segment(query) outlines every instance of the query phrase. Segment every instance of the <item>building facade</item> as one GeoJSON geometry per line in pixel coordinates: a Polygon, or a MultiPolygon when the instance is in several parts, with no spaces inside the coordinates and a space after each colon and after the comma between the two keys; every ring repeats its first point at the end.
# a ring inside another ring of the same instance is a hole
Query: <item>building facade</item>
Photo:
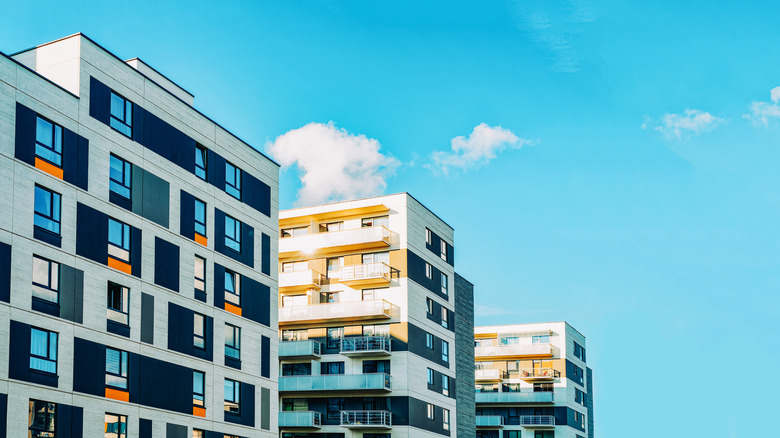
{"type": "Polygon", "coordinates": [[[473,292],[470,284],[454,273],[454,230],[407,193],[290,210],[280,212],[279,273],[280,376],[279,381],[280,404],[279,425],[282,438],[361,438],[474,436],[474,429],[461,430],[459,415],[463,407],[473,417],[473,406],[465,396],[461,407],[460,391],[472,392],[473,364],[457,367],[456,357],[472,354],[473,292]]]}
{"type": "Polygon", "coordinates": [[[551,323],[527,324],[476,327],[475,334],[476,437],[481,438],[594,438],[593,413],[592,370],[587,367],[585,337],[564,321],[551,323]]]}
{"type": "Polygon", "coordinates": [[[277,280],[278,165],[193,108],[193,96],[138,59],[123,61],[83,35],[79,34],[9,56],[0,56],[0,339],[0,436],[19,437],[277,437],[277,280]]]}

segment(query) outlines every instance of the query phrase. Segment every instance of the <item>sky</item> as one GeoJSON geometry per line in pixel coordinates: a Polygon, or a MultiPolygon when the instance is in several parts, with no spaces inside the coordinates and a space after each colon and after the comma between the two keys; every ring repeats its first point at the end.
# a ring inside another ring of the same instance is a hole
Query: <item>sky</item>
{"type": "Polygon", "coordinates": [[[595,434],[601,438],[676,436],[743,437],[768,436],[776,410],[780,382],[762,375],[780,364],[777,322],[780,315],[780,192],[780,33],[777,29],[780,2],[539,0],[479,2],[436,1],[156,2],[1,1],[0,51],[11,53],[80,31],[123,58],[139,57],[194,94],[196,107],[281,164],[280,208],[408,191],[455,228],[456,271],[474,283],[477,325],[566,320],[587,337],[589,365],[594,369],[595,434]],[[761,382],[740,382],[743,372],[761,382]]]}

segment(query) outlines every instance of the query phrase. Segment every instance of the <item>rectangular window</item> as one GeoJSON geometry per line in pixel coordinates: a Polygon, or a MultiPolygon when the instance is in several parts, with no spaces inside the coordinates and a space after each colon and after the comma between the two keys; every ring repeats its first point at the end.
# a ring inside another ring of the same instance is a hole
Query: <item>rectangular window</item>
{"type": "Polygon", "coordinates": [[[553,383],[534,383],[533,390],[533,392],[553,392],[554,388],[553,383]]]}
{"type": "Polygon", "coordinates": [[[241,306],[240,285],[240,275],[232,271],[225,269],[225,301],[239,307],[241,306]]]}
{"type": "Polygon", "coordinates": [[[377,226],[389,227],[389,216],[379,216],[381,217],[365,218],[362,219],[362,227],[379,227],[377,226]]]}
{"type": "Polygon", "coordinates": [[[432,334],[428,333],[426,333],[426,346],[428,349],[432,349],[434,348],[433,343],[434,345],[434,338],[432,334]]]}
{"type": "Polygon", "coordinates": [[[585,348],[581,346],[576,342],[573,342],[573,347],[574,356],[579,358],[580,359],[584,362],[586,361],[586,357],[585,348]]]}
{"type": "Polygon", "coordinates": [[[312,374],[311,367],[311,363],[293,363],[291,364],[282,364],[282,376],[310,375],[312,374]]]}
{"type": "Polygon", "coordinates": [[[281,238],[285,238],[292,237],[308,235],[308,227],[304,226],[305,227],[287,228],[281,230],[281,238]]]}
{"type": "Polygon", "coordinates": [[[442,394],[446,396],[449,396],[449,376],[443,375],[442,376],[442,394]]]}
{"type": "Polygon", "coordinates": [[[36,185],[34,197],[34,226],[40,229],[56,235],[60,235],[61,200],[61,195],[40,186],[36,185]]]}
{"type": "Polygon", "coordinates": [[[572,366],[573,370],[573,376],[578,377],[582,377],[584,373],[583,374],[583,370],[579,367],[575,365],[572,366]]]}
{"type": "Polygon", "coordinates": [[[432,232],[430,229],[426,228],[425,231],[425,238],[426,244],[431,245],[432,243],[433,238],[432,237],[432,232]]]}
{"type": "Polygon", "coordinates": [[[194,231],[202,236],[206,237],[206,203],[195,198],[195,214],[194,231]]]}
{"type": "Polygon", "coordinates": [[[240,344],[241,330],[239,327],[226,323],[225,326],[225,356],[236,359],[236,360],[240,360],[240,344]]]}
{"type": "Polygon", "coordinates": [[[206,340],[205,336],[206,332],[206,317],[203,315],[198,313],[194,313],[194,332],[193,345],[195,348],[204,349],[206,348],[206,340]]]}
{"type": "Polygon", "coordinates": [[[341,274],[341,269],[344,264],[344,257],[338,257],[336,258],[329,258],[326,260],[327,272],[327,278],[329,279],[340,278],[341,274]]]}
{"type": "Polygon", "coordinates": [[[225,214],[225,246],[237,252],[241,253],[241,229],[242,223],[239,221],[225,214]]]}
{"type": "Polygon", "coordinates": [[[433,369],[429,368],[427,370],[427,384],[430,385],[434,385],[435,373],[433,369]]]}
{"type": "Polygon", "coordinates": [[[585,404],[585,396],[584,392],[576,388],[575,389],[575,402],[580,404],[584,406],[585,404]]]}
{"type": "Polygon", "coordinates": [[[442,260],[446,261],[447,259],[447,244],[443,239],[441,240],[440,241],[440,255],[442,260]]]}
{"type": "Polygon", "coordinates": [[[520,431],[507,431],[507,438],[521,438],[520,435],[520,431]]]}
{"type": "Polygon", "coordinates": [[[127,391],[128,389],[128,352],[117,350],[112,348],[106,347],[106,370],[105,385],[109,387],[127,391]]]}
{"type": "Polygon", "coordinates": [[[344,327],[337,327],[333,328],[327,328],[327,341],[326,348],[331,349],[339,348],[341,344],[341,339],[343,336],[344,327]]]}
{"type": "Polygon", "coordinates": [[[344,362],[322,362],[321,365],[321,375],[337,375],[344,374],[344,362]]]}
{"type": "Polygon", "coordinates": [[[205,374],[199,371],[193,370],[193,406],[204,407],[205,409],[205,374]]]}
{"type": "Polygon", "coordinates": [[[446,296],[448,296],[448,277],[445,273],[441,273],[441,293],[446,296]]]}
{"type": "Polygon", "coordinates": [[[532,337],[532,344],[549,343],[549,335],[535,335],[533,336],[532,337]]]}
{"type": "Polygon", "coordinates": [[[39,158],[44,160],[59,167],[62,167],[62,127],[39,116],[38,115],[36,125],[36,134],[35,155],[39,158]]]}
{"type": "Polygon", "coordinates": [[[57,374],[57,364],[58,334],[56,333],[31,327],[30,369],[52,374],[57,374]]]}
{"type": "Polygon", "coordinates": [[[426,272],[426,276],[428,279],[432,279],[432,266],[428,263],[426,261],[425,268],[426,272]]]}
{"type": "Polygon", "coordinates": [[[450,411],[446,409],[443,409],[443,429],[446,430],[450,430],[450,411]]]}
{"type": "Polygon", "coordinates": [[[241,200],[241,179],[242,177],[241,170],[230,163],[226,161],[225,184],[225,191],[236,199],[241,200]]]}
{"type": "Polygon", "coordinates": [[[344,222],[342,221],[338,221],[340,222],[324,223],[319,225],[319,231],[320,233],[341,231],[343,230],[344,222]]]}
{"type": "Polygon", "coordinates": [[[442,361],[449,363],[449,345],[447,341],[442,340],[442,361]]]}
{"type": "Polygon", "coordinates": [[[33,255],[33,281],[32,296],[36,298],[54,303],[59,303],[59,278],[60,266],[58,263],[33,255]]]}
{"type": "Polygon", "coordinates": [[[224,381],[224,410],[229,413],[234,414],[240,414],[240,383],[236,381],[226,378],[224,381]]]}
{"type": "Polygon", "coordinates": [[[430,420],[434,420],[435,418],[435,409],[434,405],[429,403],[428,405],[427,403],[427,418],[430,420]]]}
{"type": "Polygon", "coordinates": [[[197,429],[193,429],[193,433],[192,437],[195,438],[205,438],[205,431],[197,429]]]}
{"type": "Polygon", "coordinates": [[[441,310],[441,323],[442,327],[447,328],[449,328],[449,314],[448,310],[444,307],[442,307],[441,310]]]}
{"type": "Polygon", "coordinates": [[[129,263],[131,246],[130,226],[109,217],[108,238],[108,255],[118,260],[129,263]]]}
{"type": "Polygon", "coordinates": [[[207,149],[202,145],[196,143],[195,154],[195,174],[200,178],[205,181],[207,178],[207,149]]]}
{"type": "Polygon", "coordinates": [[[389,252],[381,252],[377,253],[362,254],[362,264],[377,263],[382,263],[389,264],[389,252]]]}
{"type": "Polygon", "coordinates": [[[340,419],[341,415],[341,411],[345,409],[345,402],[344,398],[328,398],[327,411],[327,420],[336,420],[340,419]]]}
{"type": "Polygon", "coordinates": [[[129,288],[110,282],[108,282],[107,293],[107,319],[124,325],[129,325],[129,288]]]}
{"type": "Polygon", "coordinates": [[[28,434],[28,438],[43,438],[56,437],[56,403],[34,400],[29,400],[28,410],[28,417],[29,421],[28,434]]]}
{"type": "Polygon", "coordinates": [[[205,293],[206,287],[206,260],[201,257],[196,255],[194,259],[194,290],[205,293]]]}
{"type": "Polygon", "coordinates": [[[109,187],[110,191],[126,199],[131,199],[131,186],[132,164],[114,155],[110,155],[110,176],[109,187]]]}
{"type": "Polygon", "coordinates": [[[363,374],[382,373],[391,374],[391,366],[389,360],[363,360],[363,374]]]}
{"type": "Polygon", "coordinates": [[[110,126],[128,137],[132,137],[132,103],[113,91],[111,92],[110,113],[110,126]]]}
{"type": "Polygon", "coordinates": [[[431,317],[433,317],[434,313],[434,303],[432,299],[430,298],[426,298],[427,315],[431,317]]]}
{"type": "Polygon", "coordinates": [[[285,342],[299,341],[308,340],[308,329],[301,329],[297,330],[282,330],[282,341],[285,342]]]}
{"type": "Polygon", "coordinates": [[[127,438],[127,416],[122,415],[107,413],[105,415],[105,431],[104,438],[127,438]]]}
{"type": "Polygon", "coordinates": [[[289,272],[295,272],[308,270],[308,261],[297,261],[295,262],[286,262],[282,263],[282,272],[286,273],[289,272]]]}

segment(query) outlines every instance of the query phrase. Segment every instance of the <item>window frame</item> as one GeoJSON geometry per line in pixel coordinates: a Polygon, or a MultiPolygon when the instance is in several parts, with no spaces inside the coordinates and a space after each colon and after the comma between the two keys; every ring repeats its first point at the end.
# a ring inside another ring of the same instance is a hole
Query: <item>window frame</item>
{"type": "Polygon", "coordinates": [[[449,396],[449,390],[450,384],[449,386],[450,381],[450,377],[444,374],[442,374],[442,394],[446,396],[449,396]]]}
{"type": "Polygon", "coordinates": [[[110,154],[109,177],[109,191],[114,194],[124,199],[131,200],[132,202],[132,163],[114,154],[110,154]],[[114,164],[117,160],[121,166],[121,180],[115,178],[113,174],[114,164]]]}
{"type": "Polygon", "coordinates": [[[108,230],[108,256],[124,263],[130,263],[131,258],[132,240],[132,231],[131,226],[110,216],[108,219],[109,223],[108,230]],[[119,244],[111,241],[111,223],[113,222],[118,223],[121,228],[121,238],[122,242],[119,244]],[[127,258],[123,259],[118,255],[112,253],[112,248],[119,248],[113,251],[127,251],[127,258]]]}
{"type": "Polygon", "coordinates": [[[61,271],[60,267],[60,263],[33,254],[33,260],[32,297],[35,299],[41,300],[59,305],[60,286],[61,280],[60,275],[61,271]],[[36,272],[35,266],[37,260],[47,265],[47,275],[49,284],[45,284],[37,283],[35,274],[36,272]],[[37,291],[49,294],[53,293],[56,299],[55,301],[46,298],[41,294],[36,294],[37,291]],[[52,267],[56,264],[56,277],[52,272],[52,267]],[[56,278],[56,286],[52,287],[53,278],[56,278]]]}
{"type": "Polygon", "coordinates": [[[122,95],[113,90],[111,90],[109,105],[109,126],[116,131],[127,137],[132,139],[133,135],[133,103],[122,95]],[[114,98],[122,100],[122,115],[114,114],[114,98]],[[124,131],[123,129],[129,130],[129,133],[124,131]],[[116,126],[114,122],[118,124],[116,126]]]}
{"type": "Polygon", "coordinates": [[[196,176],[206,182],[208,178],[208,149],[204,146],[196,142],[195,152],[194,169],[194,173],[196,176]],[[203,162],[203,166],[198,165],[198,160],[199,154],[202,158],[203,162]],[[200,174],[202,171],[202,175],[200,174]]]}
{"type": "Polygon", "coordinates": [[[206,293],[207,262],[206,258],[200,256],[196,254],[194,257],[194,290],[199,292],[206,293]],[[198,278],[198,273],[197,265],[199,261],[202,263],[202,278],[198,278]],[[201,289],[198,288],[198,284],[200,281],[203,285],[201,289]]]}
{"type": "Polygon", "coordinates": [[[36,114],[36,129],[34,153],[35,157],[53,165],[62,169],[63,139],[64,139],[62,126],[39,114],[36,114]],[[38,130],[40,126],[38,121],[42,121],[51,125],[51,146],[39,141],[39,134],[38,130]],[[52,154],[54,158],[58,158],[59,162],[58,163],[43,155],[38,153],[39,147],[52,154]]]}
{"type": "Polygon", "coordinates": [[[44,232],[52,234],[57,236],[61,236],[61,203],[62,195],[36,183],[34,189],[34,219],[33,223],[35,228],[44,232]],[[50,208],[50,214],[38,211],[38,194],[48,197],[50,208]],[[51,229],[43,225],[39,225],[39,217],[41,222],[55,224],[56,231],[51,229]]]}
{"type": "Polygon", "coordinates": [[[446,329],[449,329],[449,313],[447,308],[443,306],[441,308],[441,326],[446,329]]]}
{"type": "Polygon", "coordinates": [[[204,237],[207,237],[207,203],[197,198],[194,198],[194,203],[195,207],[194,214],[194,232],[204,237]],[[198,214],[199,206],[202,206],[202,211],[203,219],[201,222],[198,218],[198,214]],[[198,229],[202,226],[202,232],[198,229]]]}
{"type": "Polygon", "coordinates": [[[241,236],[243,225],[243,223],[230,215],[225,214],[225,234],[224,236],[225,240],[224,244],[226,248],[231,250],[240,254],[242,249],[241,236]],[[227,230],[232,230],[230,235],[227,230]],[[233,222],[232,226],[229,226],[231,221],[233,222]]]}
{"type": "Polygon", "coordinates": [[[56,437],[57,433],[56,427],[57,423],[57,403],[50,402],[36,399],[29,399],[28,404],[28,435],[35,438],[40,437],[47,437],[51,436],[56,437]],[[38,408],[36,407],[37,403],[42,405],[43,409],[45,405],[45,410],[43,423],[43,429],[34,422],[37,417],[38,408]],[[46,425],[54,425],[53,430],[46,430],[46,425]],[[49,412],[51,406],[53,411],[54,412],[49,412]],[[35,415],[31,415],[34,411],[35,415]]]}
{"type": "Polygon", "coordinates": [[[129,374],[128,370],[129,364],[129,352],[106,346],[106,371],[105,369],[106,378],[105,387],[108,388],[124,391],[129,391],[129,374]],[[117,374],[109,370],[109,365],[108,361],[109,351],[116,352],[119,358],[118,364],[119,370],[117,374]],[[124,379],[124,386],[109,383],[109,376],[120,380],[124,379]]]}
{"type": "Polygon", "coordinates": [[[435,373],[433,369],[431,368],[427,368],[427,384],[430,385],[434,385],[435,383],[435,373]]]}
{"type": "Polygon", "coordinates": [[[427,405],[427,419],[430,420],[435,420],[435,407],[433,404],[429,403],[427,405]]]}
{"type": "Polygon", "coordinates": [[[433,235],[432,230],[426,227],[425,230],[425,238],[426,244],[431,245],[432,245],[433,238],[432,233],[433,235]]]}
{"type": "Polygon", "coordinates": [[[193,406],[205,409],[206,408],[205,393],[206,385],[205,376],[205,372],[193,370],[193,406]],[[202,392],[196,392],[196,386],[195,384],[197,375],[201,376],[200,377],[202,392]],[[200,403],[195,402],[199,401],[200,403]]]}
{"type": "Polygon", "coordinates": [[[110,433],[114,435],[118,438],[127,438],[127,416],[108,412],[106,412],[104,416],[104,429],[106,434],[110,433]],[[108,424],[115,424],[108,422],[108,416],[116,417],[117,431],[115,432],[108,432],[108,424]],[[122,431],[122,425],[124,425],[124,434],[122,431]]]}
{"type": "Polygon", "coordinates": [[[241,307],[242,300],[241,293],[241,275],[236,272],[226,268],[225,271],[224,294],[225,298],[224,297],[225,302],[229,303],[236,306],[241,307]],[[233,285],[233,289],[232,291],[228,289],[228,278],[231,278],[231,282],[233,285]]]}
{"type": "Polygon", "coordinates": [[[434,302],[430,297],[426,297],[426,311],[428,316],[433,317],[434,315],[434,302]]]}
{"type": "Polygon", "coordinates": [[[441,292],[444,296],[449,296],[449,283],[447,274],[443,272],[441,272],[440,282],[441,292]]]}
{"type": "Polygon", "coordinates": [[[442,353],[442,361],[448,363],[449,363],[449,345],[448,341],[442,340],[441,339],[442,353]]]}
{"type": "Polygon", "coordinates": [[[111,281],[107,281],[107,302],[106,306],[107,312],[107,319],[122,325],[129,326],[130,296],[130,289],[127,287],[111,281]],[[119,309],[112,307],[112,286],[119,289],[119,298],[120,300],[119,309]],[[118,319],[114,316],[119,316],[119,319],[118,319]]]}
{"type": "Polygon", "coordinates": [[[425,261],[426,267],[425,265],[426,274],[426,278],[429,278],[427,279],[432,280],[432,266],[430,263],[426,262],[425,261]]]}
{"type": "Polygon", "coordinates": [[[426,348],[432,350],[434,349],[434,338],[433,334],[429,333],[426,332],[426,348]]]}
{"type": "Polygon", "coordinates": [[[225,192],[239,201],[242,200],[242,170],[238,167],[231,163],[225,160],[226,165],[225,172],[225,192]],[[231,171],[231,167],[232,169],[233,179],[232,183],[229,178],[231,171]]]}
{"type": "Polygon", "coordinates": [[[442,426],[444,430],[449,431],[450,429],[450,412],[447,408],[443,408],[443,413],[442,418],[443,416],[442,423],[443,421],[442,426]]]}
{"type": "Polygon", "coordinates": [[[50,375],[57,375],[58,367],[58,333],[56,332],[36,327],[30,327],[30,348],[29,367],[30,371],[50,375]],[[33,331],[41,332],[45,334],[46,343],[45,348],[46,352],[46,356],[41,356],[37,354],[33,353],[34,349],[34,344],[33,331]],[[36,360],[42,362],[43,364],[50,363],[54,363],[54,371],[50,371],[36,367],[34,364],[36,360]],[[52,334],[54,340],[52,341],[52,334]]]}
{"type": "Polygon", "coordinates": [[[240,346],[241,342],[241,328],[232,324],[225,322],[225,356],[237,360],[241,360],[241,350],[240,346]],[[228,331],[232,331],[233,343],[234,345],[230,345],[228,342],[229,337],[228,336],[228,331]],[[235,352],[235,356],[228,353],[229,349],[235,352]]]}
{"type": "Polygon", "coordinates": [[[225,413],[232,415],[241,415],[240,390],[240,382],[232,379],[225,378],[224,381],[224,409],[225,413]],[[228,383],[229,381],[233,389],[230,400],[228,397],[228,383]],[[235,406],[229,406],[229,403],[233,405],[235,406]]]}
{"type": "Polygon", "coordinates": [[[193,347],[200,350],[207,350],[207,321],[206,316],[202,314],[197,312],[193,312],[193,347]],[[202,334],[197,333],[199,328],[202,334]],[[198,322],[200,318],[200,325],[198,322]]]}
{"type": "Polygon", "coordinates": [[[447,260],[448,253],[447,248],[447,244],[445,240],[444,239],[440,239],[440,256],[442,260],[446,262],[447,260]]]}

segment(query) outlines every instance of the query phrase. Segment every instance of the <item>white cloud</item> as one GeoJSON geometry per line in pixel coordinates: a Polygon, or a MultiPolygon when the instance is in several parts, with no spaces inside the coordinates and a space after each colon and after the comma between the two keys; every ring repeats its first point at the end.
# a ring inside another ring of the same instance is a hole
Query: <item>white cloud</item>
{"type": "Polygon", "coordinates": [[[497,154],[507,149],[519,149],[524,145],[534,143],[531,140],[520,138],[510,131],[499,126],[493,128],[483,122],[476,126],[468,137],[460,136],[451,139],[451,152],[435,151],[432,155],[432,164],[426,166],[447,174],[450,168],[458,168],[465,170],[482,165],[496,158],[497,154]]]}
{"type": "Polygon", "coordinates": [[[770,92],[770,96],[772,103],[755,101],[750,104],[751,114],[746,114],[743,117],[751,121],[756,126],[760,125],[768,127],[772,119],[780,118],[780,86],[773,88],[770,92]]]}
{"type": "Polygon", "coordinates": [[[296,165],[299,171],[302,186],[299,190],[296,205],[302,206],[375,196],[383,193],[386,187],[386,178],[393,174],[401,162],[389,155],[385,155],[380,152],[380,143],[361,134],[356,135],[336,126],[332,121],[327,124],[311,123],[285,133],[266,145],[271,155],[284,167],[296,165]]]}
{"type": "Polygon", "coordinates": [[[718,126],[726,122],[726,120],[715,116],[708,112],[703,112],[699,110],[685,110],[684,114],[677,114],[669,113],[665,114],[661,120],[662,124],[654,129],[662,133],[668,138],[675,138],[680,139],[688,134],[699,135],[704,132],[710,132],[718,126]]]}

